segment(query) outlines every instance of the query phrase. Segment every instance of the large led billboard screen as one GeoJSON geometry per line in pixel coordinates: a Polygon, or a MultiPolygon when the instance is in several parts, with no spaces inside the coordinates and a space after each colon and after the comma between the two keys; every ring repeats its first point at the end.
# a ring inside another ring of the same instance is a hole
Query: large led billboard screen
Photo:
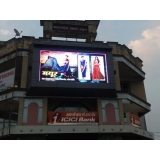
{"type": "Polygon", "coordinates": [[[40,50],[40,60],[39,77],[39,81],[61,81],[80,82],[101,83],[108,83],[108,78],[107,61],[106,54],[104,53],[98,53],[88,52],[90,53],[78,52],[59,51],[49,50],[40,50]]]}

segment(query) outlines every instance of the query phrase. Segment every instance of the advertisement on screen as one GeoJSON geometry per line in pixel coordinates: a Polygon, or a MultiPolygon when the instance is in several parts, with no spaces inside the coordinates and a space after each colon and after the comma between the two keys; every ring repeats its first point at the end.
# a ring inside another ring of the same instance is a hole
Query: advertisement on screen
{"type": "Polygon", "coordinates": [[[0,90],[8,89],[6,88],[9,87],[14,84],[15,70],[15,68],[8,70],[4,72],[1,72],[0,75],[0,90]]]}
{"type": "Polygon", "coordinates": [[[44,50],[40,50],[40,58],[39,81],[65,81],[80,82],[101,83],[108,83],[108,82],[107,61],[105,53],[88,53],[76,52],[56,51],[44,50]]]}

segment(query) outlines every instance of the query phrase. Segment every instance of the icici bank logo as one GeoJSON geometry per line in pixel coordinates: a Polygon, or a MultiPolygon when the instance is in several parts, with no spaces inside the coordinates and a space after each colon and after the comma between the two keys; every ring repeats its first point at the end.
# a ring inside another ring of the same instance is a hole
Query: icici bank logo
{"type": "Polygon", "coordinates": [[[61,117],[61,113],[58,112],[56,113],[52,116],[51,115],[50,122],[52,125],[54,122],[54,124],[58,122],[59,121],[61,117]]]}

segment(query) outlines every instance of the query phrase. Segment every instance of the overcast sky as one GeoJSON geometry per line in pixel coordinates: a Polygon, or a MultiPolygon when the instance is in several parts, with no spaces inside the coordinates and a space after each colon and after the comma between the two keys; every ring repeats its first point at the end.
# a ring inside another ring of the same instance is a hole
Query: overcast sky
{"type": "MultiPolygon", "coordinates": [[[[39,20],[29,20],[32,19],[58,19],[73,19],[103,19],[100,23],[98,30],[97,40],[106,42],[111,41],[117,42],[120,44],[124,44],[133,50],[133,55],[137,56],[143,60],[143,71],[146,72],[145,86],[147,98],[147,102],[151,103],[151,111],[146,117],[148,131],[155,132],[160,132],[160,126],[159,124],[160,120],[159,95],[160,84],[159,86],[160,78],[160,33],[160,20],[155,21],[159,18],[159,6],[158,1],[154,0],[150,1],[145,1],[145,6],[143,1],[136,0],[132,1],[122,0],[121,1],[117,0],[107,1],[107,3],[104,1],[99,2],[95,1],[76,1],[72,0],[62,1],[55,1],[47,0],[44,2],[39,0],[38,2],[29,0],[27,2],[18,0],[10,1],[6,0],[1,2],[0,19],[0,29],[0,41],[5,41],[10,39],[15,36],[14,29],[15,27],[19,32],[23,31],[21,35],[24,36],[34,36],[35,38],[42,37],[43,35],[39,20]],[[154,20],[146,21],[149,19],[156,19],[154,20]],[[28,19],[29,21],[26,20],[22,21],[22,19],[28,19]],[[18,20],[11,20],[9,19],[20,19],[18,20]],[[7,12],[5,11],[7,6],[7,12]],[[106,19],[108,19],[107,21],[103,21],[106,19]]],[[[155,138],[160,140],[160,133],[155,133],[155,138]]]]}

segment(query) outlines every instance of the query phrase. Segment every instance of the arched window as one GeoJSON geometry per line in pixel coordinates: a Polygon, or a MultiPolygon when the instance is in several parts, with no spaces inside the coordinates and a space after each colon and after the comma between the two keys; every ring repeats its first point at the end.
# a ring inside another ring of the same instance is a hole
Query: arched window
{"type": "Polygon", "coordinates": [[[110,103],[109,102],[106,106],[106,109],[107,121],[108,124],[112,124],[116,123],[116,120],[115,109],[114,105],[110,103]]]}
{"type": "Polygon", "coordinates": [[[38,123],[38,109],[39,107],[37,103],[33,102],[29,104],[28,109],[28,113],[27,124],[29,125],[33,125],[38,123]]]}
{"type": "Polygon", "coordinates": [[[25,99],[24,102],[23,118],[23,125],[42,125],[43,117],[43,109],[42,105],[43,107],[42,102],[43,102],[42,99],[25,99]]]}

